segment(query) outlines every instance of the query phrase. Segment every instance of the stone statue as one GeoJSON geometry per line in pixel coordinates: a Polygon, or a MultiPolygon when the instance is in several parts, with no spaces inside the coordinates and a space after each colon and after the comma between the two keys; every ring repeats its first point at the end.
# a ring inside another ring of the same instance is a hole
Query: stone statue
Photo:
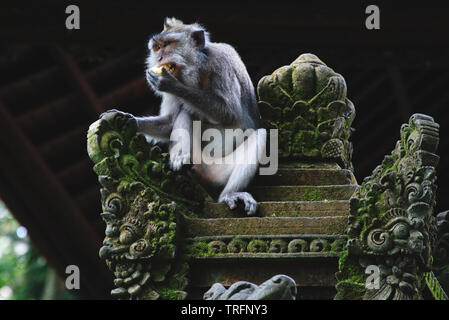
{"type": "Polygon", "coordinates": [[[204,295],[204,300],[295,300],[297,292],[296,284],[293,279],[285,275],[276,275],[258,286],[252,283],[244,281],[240,281],[233,284],[227,289],[219,283],[215,283],[204,295]]]}
{"type": "Polygon", "coordinates": [[[361,187],[350,202],[350,211],[347,248],[340,256],[336,299],[397,300],[422,299],[422,291],[425,284],[423,280],[432,267],[432,249],[435,243],[436,225],[434,214],[436,187],[436,167],[439,161],[439,156],[435,154],[439,140],[439,125],[429,116],[421,114],[413,114],[408,123],[401,126],[400,139],[392,153],[384,158],[382,164],[375,168],[371,176],[364,179],[361,187]],[[378,267],[378,285],[367,285],[367,267],[378,267]]]}
{"type": "Polygon", "coordinates": [[[259,81],[257,89],[260,101],[259,106],[262,119],[266,121],[268,126],[279,130],[279,156],[281,160],[296,159],[336,161],[344,168],[352,170],[352,145],[349,139],[352,131],[351,126],[355,116],[355,109],[351,101],[346,97],[347,89],[345,80],[341,75],[335,72],[316,56],[312,54],[302,54],[293,62],[289,65],[278,68],[270,75],[264,77],[259,81]]]}
{"type": "Polygon", "coordinates": [[[119,299],[184,299],[188,294],[183,290],[187,285],[188,265],[177,252],[176,239],[180,216],[198,211],[203,200],[202,190],[194,182],[181,172],[174,172],[169,168],[168,157],[158,146],[150,146],[143,135],[138,133],[135,119],[121,113],[111,113],[106,114],[90,126],[88,134],[88,154],[95,164],[94,169],[101,185],[102,217],[106,224],[105,237],[98,256],[105,261],[115,278],[114,283],[115,287],[111,292],[112,297],[119,299]]]}

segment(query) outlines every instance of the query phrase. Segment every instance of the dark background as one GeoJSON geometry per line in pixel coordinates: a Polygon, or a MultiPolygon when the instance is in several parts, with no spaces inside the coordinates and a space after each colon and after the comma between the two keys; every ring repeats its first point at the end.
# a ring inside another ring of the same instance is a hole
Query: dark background
{"type": "Polygon", "coordinates": [[[348,98],[354,102],[357,114],[353,125],[356,130],[353,135],[355,175],[360,183],[391,151],[399,137],[399,128],[415,112],[430,114],[441,125],[439,153],[441,157],[438,173],[438,197],[437,212],[449,209],[449,153],[449,120],[448,113],[449,91],[449,23],[447,8],[429,1],[420,4],[398,1],[392,4],[377,1],[363,2],[328,3],[323,1],[254,3],[224,2],[186,2],[182,3],[122,1],[32,1],[1,4],[0,11],[0,195],[17,219],[28,228],[32,241],[62,276],[67,265],[76,263],[81,269],[81,295],[87,298],[108,298],[113,279],[97,256],[104,233],[104,225],[100,218],[101,207],[98,183],[86,151],[86,134],[88,126],[105,110],[115,108],[139,115],[157,113],[159,100],[153,96],[144,79],[144,62],[150,35],[161,31],[164,17],[174,16],[188,23],[197,21],[206,26],[214,41],[231,43],[240,54],[255,85],[261,77],[292,61],[303,52],[315,53],[329,66],[345,77],[348,87],[348,98]],[[65,7],[70,4],[79,5],[81,13],[81,30],[65,29],[65,7]],[[365,9],[370,3],[380,6],[381,29],[368,31],[365,27],[365,9]]]}

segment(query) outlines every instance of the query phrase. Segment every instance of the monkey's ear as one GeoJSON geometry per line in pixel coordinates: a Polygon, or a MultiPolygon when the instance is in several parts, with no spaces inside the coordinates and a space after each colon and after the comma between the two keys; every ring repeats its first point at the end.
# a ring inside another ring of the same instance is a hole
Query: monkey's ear
{"type": "Polygon", "coordinates": [[[198,30],[192,32],[192,38],[195,44],[198,48],[203,49],[205,46],[206,42],[205,38],[205,34],[204,30],[198,30]]]}
{"type": "Polygon", "coordinates": [[[164,21],[164,28],[163,30],[165,31],[171,27],[171,22],[172,18],[166,17],[164,21]]]}
{"type": "Polygon", "coordinates": [[[182,26],[183,24],[184,23],[180,20],[173,17],[172,18],[166,17],[164,21],[164,27],[163,31],[165,31],[171,28],[173,28],[177,26],[182,26]]]}

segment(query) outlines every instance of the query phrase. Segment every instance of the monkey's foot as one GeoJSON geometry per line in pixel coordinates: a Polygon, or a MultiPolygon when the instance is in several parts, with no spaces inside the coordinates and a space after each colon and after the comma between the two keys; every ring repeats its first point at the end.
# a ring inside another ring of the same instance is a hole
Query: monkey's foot
{"type": "Polygon", "coordinates": [[[171,167],[173,171],[179,171],[182,167],[185,164],[189,164],[190,162],[190,154],[188,153],[184,154],[170,154],[170,167],[171,167]]]}
{"type": "Polygon", "coordinates": [[[230,192],[220,197],[219,202],[225,202],[229,207],[232,210],[236,208],[239,202],[239,201],[243,202],[245,209],[245,211],[248,216],[252,216],[255,215],[256,211],[257,211],[258,205],[257,201],[253,198],[251,194],[247,192],[230,192]]]}

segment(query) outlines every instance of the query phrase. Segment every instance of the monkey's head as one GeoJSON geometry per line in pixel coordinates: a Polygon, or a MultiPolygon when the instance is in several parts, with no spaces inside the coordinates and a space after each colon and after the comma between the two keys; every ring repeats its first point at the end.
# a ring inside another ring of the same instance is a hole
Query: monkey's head
{"type": "Polygon", "coordinates": [[[149,41],[148,46],[150,52],[147,61],[147,67],[149,72],[161,73],[163,67],[179,80],[187,85],[196,86],[199,80],[199,69],[201,65],[201,60],[205,57],[204,52],[209,40],[209,34],[202,26],[196,23],[192,24],[185,24],[181,21],[175,18],[166,18],[164,22],[164,28],[162,32],[151,37],[149,41]]]}

